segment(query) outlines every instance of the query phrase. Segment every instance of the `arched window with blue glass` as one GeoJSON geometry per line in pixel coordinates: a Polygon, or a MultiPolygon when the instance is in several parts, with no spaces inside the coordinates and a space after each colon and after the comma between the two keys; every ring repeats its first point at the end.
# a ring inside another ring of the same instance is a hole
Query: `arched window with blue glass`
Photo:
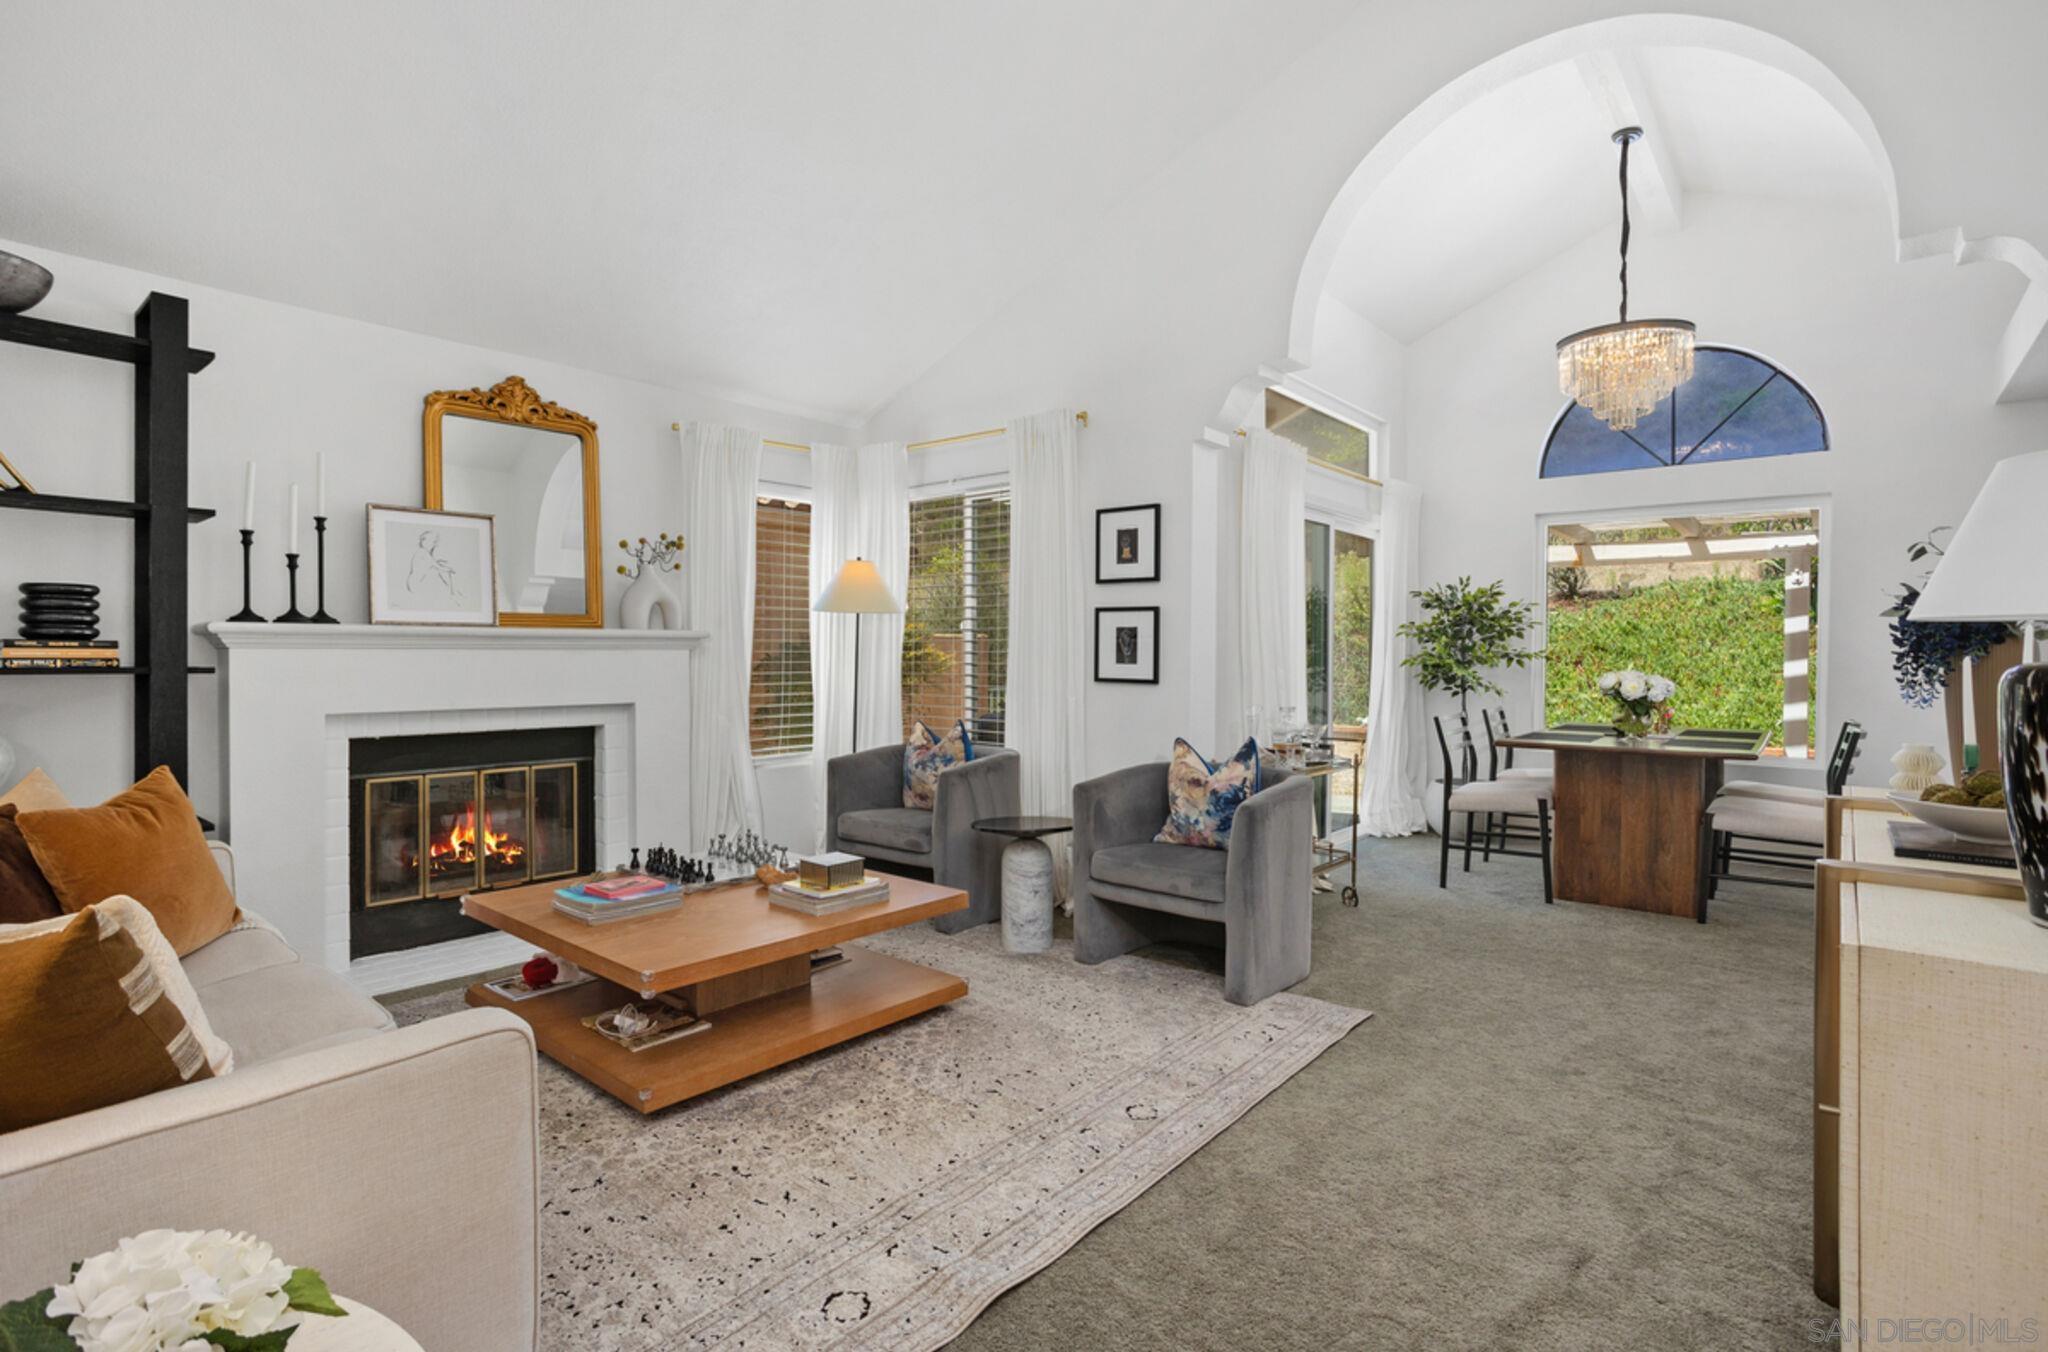
{"type": "Polygon", "coordinates": [[[1797,380],[1764,358],[1730,347],[1701,344],[1696,349],[1693,375],[1629,431],[1615,430],[1583,406],[1573,403],[1558,417],[1545,444],[1539,477],[1561,477],[1657,467],[1671,467],[1828,451],[1829,433],[1819,405],[1797,380]]]}

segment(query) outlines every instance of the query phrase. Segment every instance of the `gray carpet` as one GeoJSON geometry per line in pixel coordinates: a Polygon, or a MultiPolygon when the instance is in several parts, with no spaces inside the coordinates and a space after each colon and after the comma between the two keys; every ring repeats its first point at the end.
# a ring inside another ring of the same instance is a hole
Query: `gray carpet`
{"type": "MultiPolygon", "coordinates": [[[[1814,1346],[1817,1323],[1833,1314],[1809,1292],[1811,893],[1728,884],[1709,925],[1564,903],[1544,907],[1535,860],[1501,860],[1435,889],[1435,838],[1365,842],[1361,909],[1345,910],[1327,893],[1316,899],[1313,976],[1295,990],[1377,1014],[1039,1275],[1003,1296],[951,1346],[959,1352],[1023,1352],[1055,1347],[1124,1349],[1787,1348],[1814,1346]]],[[[1220,966],[1206,954],[1152,949],[1155,958],[1220,966]]]]}

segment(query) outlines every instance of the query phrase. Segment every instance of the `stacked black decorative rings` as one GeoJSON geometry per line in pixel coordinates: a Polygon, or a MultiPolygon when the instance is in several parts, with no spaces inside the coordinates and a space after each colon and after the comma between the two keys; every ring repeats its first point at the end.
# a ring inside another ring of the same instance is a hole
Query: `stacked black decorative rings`
{"type": "Polygon", "coordinates": [[[36,642],[68,642],[93,640],[98,637],[98,587],[90,584],[29,582],[20,585],[21,592],[19,638],[36,642]]]}

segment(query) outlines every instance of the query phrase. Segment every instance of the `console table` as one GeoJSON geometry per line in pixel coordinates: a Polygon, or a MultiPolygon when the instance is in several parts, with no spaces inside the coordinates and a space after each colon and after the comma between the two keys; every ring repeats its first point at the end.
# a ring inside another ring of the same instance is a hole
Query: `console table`
{"type": "Polygon", "coordinates": [[[1827,854],[1816,874],[1815,1101],[1815,1292],[1841,1307],[1844,1328],[1875,1329],[1880,1320],[1940,1314],[2008,1325],[2048,1312],[2048,941],[2030,921],[2014,871],[1957,864],[1916,864],[1893,857],[1885,827],[1898,810],[1885,799],[1859,794],[1830,801],[1827,854]]]}

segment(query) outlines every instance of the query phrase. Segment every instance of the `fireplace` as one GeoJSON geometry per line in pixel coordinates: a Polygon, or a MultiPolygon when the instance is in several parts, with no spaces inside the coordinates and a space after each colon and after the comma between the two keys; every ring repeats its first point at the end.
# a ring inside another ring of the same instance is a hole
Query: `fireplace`
{"type": "Polygon", "coordinates": [[[353,739],[349,740],[350,956],[358,958],[491,932],[460,913],[460,896],[589,872],[594,856],[594,728],[572,727],[353,739]]]}

